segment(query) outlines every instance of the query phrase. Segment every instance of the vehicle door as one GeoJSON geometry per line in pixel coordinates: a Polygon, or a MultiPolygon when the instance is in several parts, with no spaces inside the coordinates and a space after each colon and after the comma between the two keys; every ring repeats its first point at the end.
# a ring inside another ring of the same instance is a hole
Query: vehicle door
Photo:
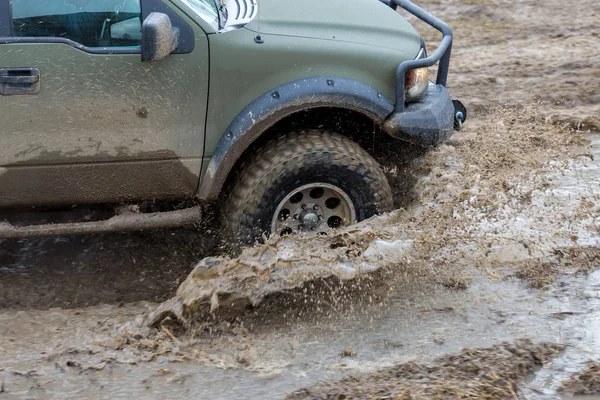
{"type": "Polygon", "coordinates": [[[0,0],[0,207],[8,207],[136,201],[147,199],[176,199],[193,196],[197,189],[203,153],[208,83],[208,43],[206,34],[192,19],[167,0],[0,0]],[[174,28],[179,29],[179,46],[168,58],[152,63],[141,62],[142,21],[153,11],[167,14],[174,28]]]}

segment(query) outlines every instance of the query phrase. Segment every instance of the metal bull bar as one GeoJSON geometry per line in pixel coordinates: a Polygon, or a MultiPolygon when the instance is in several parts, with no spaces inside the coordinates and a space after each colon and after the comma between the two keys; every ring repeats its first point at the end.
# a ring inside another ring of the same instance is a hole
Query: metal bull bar
{"type": "Polygon", "coordinates": [[[436,83],[443,86],[446,86],[452,47],[453,37],[452,30],[449,25],[425,10],[408,0],[380,0],[395,10],[397,5],[442,33],[443,37],[438,47],[432,54],[425,58],[421,59],[404,61],[398,67],[396,71],[395,106],[393,114],[401,113],[405,107],[405,78],[406,74],[409,70],[433,66],[435,64],[439,62],[436,83]]]}

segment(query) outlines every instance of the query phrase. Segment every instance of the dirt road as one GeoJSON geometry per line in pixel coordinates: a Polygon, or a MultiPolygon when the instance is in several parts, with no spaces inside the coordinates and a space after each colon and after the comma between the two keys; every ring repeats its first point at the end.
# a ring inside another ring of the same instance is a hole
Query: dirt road
{"type": "MultiPolygon", "coordinates": [[[[341,386],[335,380],[353,374],[371,383],[376,379],[365,374],[412,360],[444,365],[437,357],[475,347],[487,347],[518,339],[567,345],[553,360],[526,366],[538,371],[526,384],[515,378],[515,397],[554,399],[562,381],[583,368],[588,360],[600,361],[600,275],[596,272],[600,197],[600,139],[596,133],[575,132],[572,128],[598,128],[600,112],[600,3],[588,0],[566,5],[562,1],[451,0],[418,2],[447,21],[456,29],[449,87],[454,96],[464,101],[471,113],[467,127],[450,142],[412,161],[411,167],[420,177],[410,197],[416,200],[404,210],[376,221],[372,233],[390,243],[402,243],[408,254],[367,279],[341,286],[333,279],[267,297],[263,303],[234,317],[204,320],[189,332],[168,324],[153,333],[136,334],[131,322],[172,295],[199,258],[216,253],[213,236],[182,232],[9,242],[0,242],[0,380],[5,398],[223,398],[281,398],[308,386],[307,393],[334,396],[341,386]],[[311,387],[324,379],[329,385],[311,387]]],[[[402,382],[402,393],[418,393],[418,386],[409,380],[402,382]]],[[[403,168],[389,170],[391,182],[403,182],[403,168]]],[[[483,367],[500,374],[507,369],[488,361],[483,367]]],[[[419,25],[430,43],[436,35],[419,25]]],[[[364,385],[377,392],[384,385],[364,385]]]]}

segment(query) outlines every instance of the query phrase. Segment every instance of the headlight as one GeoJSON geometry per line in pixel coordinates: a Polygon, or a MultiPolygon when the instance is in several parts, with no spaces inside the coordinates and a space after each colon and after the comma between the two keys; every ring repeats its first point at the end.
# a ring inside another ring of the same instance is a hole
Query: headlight
{"type": "MultiPolygon", "coordinates": [[[[418,69],[410,70],[406,73],[405,80],[405,98],[406,102],[412,102],[418,100],[424,95],[428,88],[429,80],[429,75],[428,68],[420,68],[418,69]]],[[[428,57],[424,46],[416,59],[424,58],[428,57]]]]}
{"type": "Polygon", "coordinates": [[[405,98],[407,102],[415,101],[419,99],[426,92],[428,87],[429,77],[428,68],[421,68],[419,69],[411,70],[407,72],[405,80],[405,98]]]}

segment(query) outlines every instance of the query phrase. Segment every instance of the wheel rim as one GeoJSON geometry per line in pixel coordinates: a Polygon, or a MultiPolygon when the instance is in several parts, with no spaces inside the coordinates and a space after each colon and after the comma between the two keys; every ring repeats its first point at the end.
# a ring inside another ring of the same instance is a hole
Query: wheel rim
{"type": "Polygon", "coordinates": [[[309,236],[326,233],[333,229],[353,223],[356,219],[355,207],[349,196],[342,190],[336,186],[324,183],[312,183],[300,187],[292,191],[279,204],[272,219],[271,230],[271,235],[283,236],[294,233],[309,236]]]}

